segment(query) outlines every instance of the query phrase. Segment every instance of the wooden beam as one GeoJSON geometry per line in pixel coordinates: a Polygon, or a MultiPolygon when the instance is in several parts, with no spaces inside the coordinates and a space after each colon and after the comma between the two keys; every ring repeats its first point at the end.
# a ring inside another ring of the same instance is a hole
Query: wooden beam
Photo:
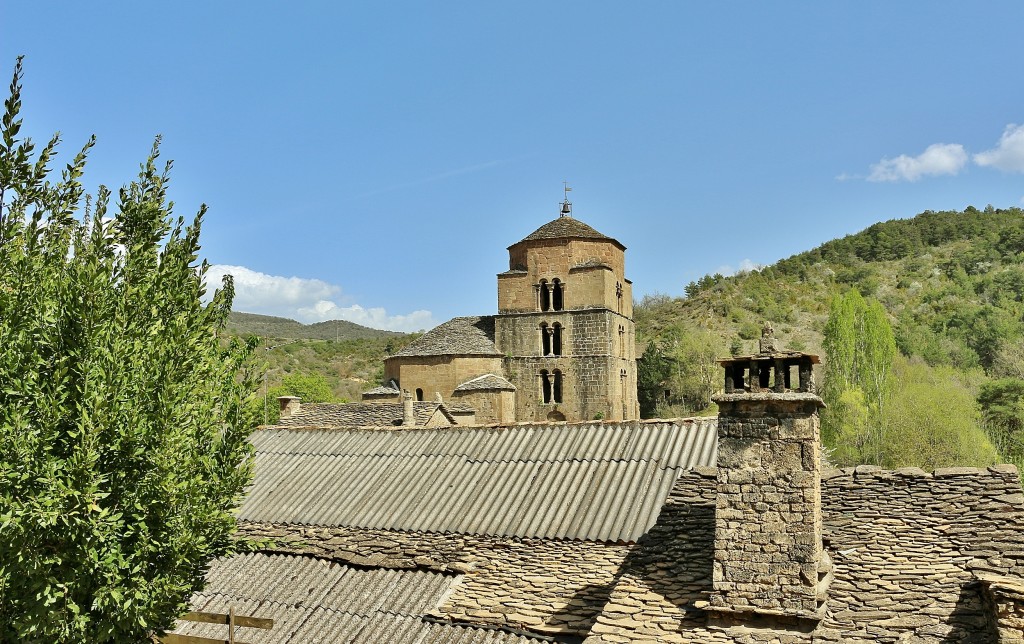
{"type": "MultiPolygon", "coordinates": [[[[190,612],[178,619],[185,621],[228,625],[231,619],[230,615],[216,613],[198,612],[190,612]]],[[[269,619],[235,615],[233,624],[237,627],[246,627],[264,629],[269,629],[273,628],[273,620],[269,619]]]]}

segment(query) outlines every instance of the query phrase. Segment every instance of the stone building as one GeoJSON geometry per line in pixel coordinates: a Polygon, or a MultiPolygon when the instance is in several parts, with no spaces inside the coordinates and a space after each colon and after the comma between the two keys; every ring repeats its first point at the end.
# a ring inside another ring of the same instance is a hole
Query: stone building
{"type": "Polygon", "coordinates": [[[625,247],[618,241],[600,233],[571,215],[571,203],[564,201],[561,214],[509,248],[509,269],[498,275],[498,315],[455,318],[439,326],[385,360],[385,380],[392,384],[387,395],[378,388],[364,394],[364,400],[397,400],[399,389],[410,391],[419,402],[440,394],[442,398],[474,409],[478,423],[507,423],[521,421],[577,421],[597,419],[627,420],[639,418],[631,283],[625,276],[625,247]]]}
{"type": "MultiPolygon", "coordinates": [[[[275,629],[237,633],[252,644],[338,642],[525,644],[547,642],[598,644],[631,642],[740,643],[1007,643],[1024,641],[1024,499],[1015,467],[884,470],[873,466],[821,470],[817,398],[812,385],[813,356],[779,350],[767,331],[760,353],[723,361],[725,377],[718,418],[504,424],[429,428],[416,423],[367,427],[309,425],[302,418],[328,420],[316,408],[254,433],[255,479],[238,514],[243,535],[274,540],[256,552],[217,561],[209,572],[207,589],[192,598],[193,609],[272,618],[275,629]]],[[[212,627],[191,624],[178,631],[215,637],[212,627]]]]}

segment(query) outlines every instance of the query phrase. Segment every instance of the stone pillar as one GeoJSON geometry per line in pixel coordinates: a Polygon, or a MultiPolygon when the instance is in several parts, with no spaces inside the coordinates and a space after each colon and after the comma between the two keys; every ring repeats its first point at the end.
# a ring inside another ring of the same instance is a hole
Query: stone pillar
{"type": "MultiPolygon", "coordinates": [[[[818,408],[824,404],[812,393],[763,391],[754,393],[738,392],[714,396],[719,406],[718,435],[718,478],[716,503],[713,584],[709,610],[736,613],[754,613],[820,619],[832,565],[823,547],[820,489],[820,454],[818,408]]],[[[757,377],[751,374],[752,389],[757,377]]],[[[769,369],[769,361],[759,367],[769,369]]]]}

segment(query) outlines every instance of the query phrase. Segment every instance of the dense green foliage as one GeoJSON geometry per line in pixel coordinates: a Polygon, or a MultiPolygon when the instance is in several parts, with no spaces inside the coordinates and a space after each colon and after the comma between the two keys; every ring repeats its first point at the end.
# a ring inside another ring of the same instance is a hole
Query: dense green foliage
{"type": "Polygon", "coordinates": [[[203,306],[205,264],[197,264],[202,211],[190,226],[172,216],[166,198],[167,170],[157,171],[156,146],[136,181],[121,190],[115,209],[110,208],[110,192],[101,187],[92,214],[87,200],[83,215],[81,177],[89,144],[58,176],[49,170],[58,141],[56,136],[36,154],[31,141],[20,138],[20,60],[0,131],[0,393],[0,642],[141,642],[150,631],[168,628],[201,584],[208,561],[229,551],[235,522],[232,511],[250,477],[248,434],[253,423],[243,410],[256,384],[246,366],[256,344],[222,339],[232,297],[230,281],[203,306]]]}
{"type": "Polygon", "coordinates": [[[827,358],[822,396],[827,406],[822,415],[822,434],[826,444],[836,445],[838,463],[881,462],[885,444],[888,404],[893,388],[892,372],[897,351],[892,329],[879,302],[873,299],[865,300],[855,288],[835,297],[831,303],[829,317],[824,330],[824,347],[827,358]]]}
{"type": "Polygon", "coordinates": [[[293,372],[284,376],[280,384],[265,390],[265,395],[253,402],[257,405],[256,415],[261,418],[263,424],[273,424],[277,422],[280,416],[280,404],[278,398],[284,396],[295,396],[300,398],[302,403],[349,402],[343,399],[336,399],[325,376],[318,373],[293,372]]]}
{"type": "MultiPolygon", "coordinates": [[[[907,360],[894,359],[888,402],[891,412],[906,411],[914,400],[931,400],[939,406],[946,390],[952,400],[971,402],[943,425],[927,428],[924,414],[899,419],[898,428],[915,436],[934,435],[937,443],[951,447],[938,453],[902,445],[890,434],[886,448],[865,455],[856,444],[865,440],[864,432],[825,436],[834,458],[842,462],[857,458],[892,463],[954,465],[977,461],[938,435],[951,426],[958,426],[968,444],[980,445],[978,454],[988,453],[977,437],[982,429],[999,450],[999,459],[1022,463],[1020,435],[1014,431],[1008,410],[1019,403],[1012,386],[1004,382],[1000,395],[981,395],[991,380],[1024,380],[1024,211],[1017,208],[980,210],[969,206],[965,211],[926,212],[911,219],[886,221],[758,270],[732,276],[710,275],[685,286],[686,297],[652,296],[637,304],[636,314],[639,342],[666,348],[682,334],[709,332],[734,354],[748,353],[756,349],[757,330],[765,320],[772,321],[784,347],[822,354],[827,364],[830,357],[823,344],[832,299],[852,289],[879,302],[892,329],[898,352],[907,360]],[[900,379],[912,377],[937,389],[931,393],[900,379]],[[894,449],[910,456],[910,461],[892,453],[894,449]]],[[[879,419],[871,416],[872,392],[850,389],[833,402],[855,422],[858,417],[879,436],[879,419]]],[[[898,421],[891,418],[886,432],[895,431],[898,421]]]]}

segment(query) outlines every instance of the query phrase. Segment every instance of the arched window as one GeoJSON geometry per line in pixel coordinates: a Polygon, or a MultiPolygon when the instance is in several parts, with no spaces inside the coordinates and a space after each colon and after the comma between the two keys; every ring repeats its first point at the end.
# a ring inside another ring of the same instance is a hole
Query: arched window
{"type": "Polygon", "coordinates": [[[551,336],[551,354],[557,356],[562,356],[562,325],[558,323],[554,323],[551,336]]]}
{"type": "Polygon", "coordinates": [[[551,307],[551,292],[547,280],[542,279],[540,282],[539,292],[540,298],[540,307],[541,311],[548,311],[551,307]]]}
{"type": "Polygon", "coordinates": [[[552,383],[549,374],[547,370],[543,370],[540,372],[541,380],[541,398],[543,403],[550,403],[552,398],[552,383]]]}
{"type": "Polygon", "coordinates": [[[420,387],[415,390],[416,401],[422,401],[424,400],[423,395],[423,391],[420,387]]]}
{"type": "Polygon", "coordinates": [[[562,403],[562,374],[560,370],[554,370],[553,399],[555,403],[562,403]]]}
{"type": "Polygon", "coordinates": [[[552,282],[551,304],[553,310],[558,311],[563,310],[563,286],[559,279],[555,278],[552,282]]]}
{"type": "Polygon", "coordinates": [[[550,355],[551,351],[551,335],[550,330],[546,322],[540,325],[542,355],[545,356],[550,355]]]}

